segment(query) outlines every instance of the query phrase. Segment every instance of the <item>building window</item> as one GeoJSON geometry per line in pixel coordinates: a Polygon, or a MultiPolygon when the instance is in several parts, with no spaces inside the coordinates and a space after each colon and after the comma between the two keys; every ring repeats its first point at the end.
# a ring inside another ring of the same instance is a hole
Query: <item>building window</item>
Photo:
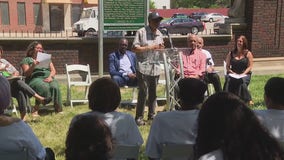
{"type": "Polygon", "coordinates": [[[42,11],[41,4],[39,3],[35,3],[33,4],[34,14],[34,24],[38,26],[41,26],[42,24],[42,11]]]}
{"type": "Polygon", "coordinates": [[[82,11],[81,4],[74,4],[72,5],[71,16],[71,23],[73,24],[79,20],[80,19],[81,11],[82,11]]]}
{"type": "Polygon", "coordinates": [[[18,18],[18,24],[21,25],[26,25],[26,14],[25,3],[19,2],[17,4],[18,18]]]}
{"type": "Polygon", "coordinates": [[[9,7],[8,2],[0,2],[0,11],[2,23],[0,24],[5,25],[10,25],[10,20],[9,11],[9,7]]]}

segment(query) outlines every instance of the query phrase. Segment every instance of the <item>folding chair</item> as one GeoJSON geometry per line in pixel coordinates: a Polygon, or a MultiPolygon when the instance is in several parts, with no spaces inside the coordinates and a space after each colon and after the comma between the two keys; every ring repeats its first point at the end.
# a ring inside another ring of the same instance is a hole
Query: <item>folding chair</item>
{"type": "Polygon", "coordinates": [[[27,148],[23,148],[22,150],[18,151],[0,151],[0,159],[3,160],[28,160],[28,155],[27,155],[28,153],[27,148]]]}
{"type": "Polygon", "coordinates": [[[134,159],[138,160],[139,153],[140,147],[139,145],[116,145],[114,149],[113,155],[112,159],[134,159]]]}
{"type": "Polygon", "coordinates": [[[126,100],[121,100],[120,106],[121,104],[121,106],[134,105],[137,103],[137,94],[138,86],[123,86],[125,87],[121,87],[121,91],[125,91],[131,89],[132,91],[131,95],[131,99],[129,100],[130,99],[126,100]]]}
{"type": "Polygon", "coordinates": [[[161,159],[166,160],[176,159],[181,160],[189,160],[193,159],[193,144],[163,144],[162,148],[162,152],[161,159]]]}
{"type": "Polygon", "coordinates": [[[86,103],[88,102],[87,95],[88,97],[89,87],[92,82],[91,77],[89,64],[85,65],[77,64],[73,64],[71,65],[65,64],[66,68],[67,82],[67,101],[70,105],[72,108],[74,102],[82,103],[86,103]],[[83,99],[78,99],[80,98],[74,99],[72,97],[72,87],[84,87],[85,89],[85,98],[83,99]]]}

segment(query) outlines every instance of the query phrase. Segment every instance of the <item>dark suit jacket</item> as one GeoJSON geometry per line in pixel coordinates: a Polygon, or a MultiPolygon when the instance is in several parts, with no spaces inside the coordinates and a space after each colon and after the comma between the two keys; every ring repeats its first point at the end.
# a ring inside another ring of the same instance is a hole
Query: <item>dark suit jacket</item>
{"type": "MultiPolygon", "coordinates": [[[[122,76],[122,73],[119,72],[120,65],[119,56],[119,51],[115,51],[117,52],[114,52],[110,54],[109,55],[109,59],[108,57],[109,63],[109,72],[111,76],[118,75],[118,76],[122,76]]],[[[128,50],[127,50],[125,54],[127,55],[130,61],[131,65],[131,69],[133,73],[136,73],[136,55],[135,53],[128,50]]]]}

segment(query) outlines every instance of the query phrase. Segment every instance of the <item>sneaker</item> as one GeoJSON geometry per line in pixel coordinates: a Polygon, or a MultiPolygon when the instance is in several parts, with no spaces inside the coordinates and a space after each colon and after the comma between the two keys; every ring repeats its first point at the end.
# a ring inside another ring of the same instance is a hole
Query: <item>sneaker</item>
{"type": "Polygon", "coordinates": [[[137,125],[140,126],[142,126],[146,124],[142,118],[139,118],[135,120],[137,125]]]}

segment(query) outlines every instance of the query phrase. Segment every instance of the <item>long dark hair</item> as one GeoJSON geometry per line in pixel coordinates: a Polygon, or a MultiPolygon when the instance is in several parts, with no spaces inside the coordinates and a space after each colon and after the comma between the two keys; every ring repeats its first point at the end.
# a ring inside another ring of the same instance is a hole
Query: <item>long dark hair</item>
{"type": "Polygon", "coordinates": [[[66,143],[65,156],[66,160],[95,160],[93,159],[101,160],[105,160],[110,159],[113,147],[112,140],[112,135],[110,130],[106,123],[101,119],[95,115],[80,115],[78,118],[69,129],[66,140],[65,145],[66,143]]]}
{"type": "Polygon", "coordinates": [[[224,160],[284,160],[283,152],[277,140],[269,133],[267,129],[262,126],[255,115],[240,98],[231,93],[224,92],[220,92],[209,97],[200,110],[198,121],[198,133],[196,141],[196,157],[198,158],[205,154],[218,149],[222,149],[224,160]]]}
{"type": "Polygon", "coordinates": [[[242,39],[243,41],[243,53],[246,57],[246,53],[247,54],[249,50],[248,49],[248,42],[247,38],[243,35],[241,35],[236,39],[235,43],[235,47],[232,52],[234,54],[236,54],[238,51],[237,47],[237,43],[238,39],[242,39]]]}
{"type": "Polygon", "coordinates": [[[27,48],[26,53],[26,57],[33,57],[33,56],[35,53],[35,48],[38,44],[42,44],[42,43],[38,41],[34,41],[30,43],[27,48]]]}

